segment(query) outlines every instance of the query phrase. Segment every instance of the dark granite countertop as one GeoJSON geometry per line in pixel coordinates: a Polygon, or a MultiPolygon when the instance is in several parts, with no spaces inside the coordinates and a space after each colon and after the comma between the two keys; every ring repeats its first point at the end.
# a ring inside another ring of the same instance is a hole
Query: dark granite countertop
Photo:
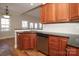
{"type": "Polygon", "coordinates": [[[76,47],[79,47],[79,34],[67,33],[55,32],[49,32],[41,30],[23,30],[25,31],[21,30],[15,30],[15,32],[28,32],[28,31],[32,32],[41,33],[45,34],[52,35],[60,36],[69,37],[68,44],[69,45],[76,47]]]}

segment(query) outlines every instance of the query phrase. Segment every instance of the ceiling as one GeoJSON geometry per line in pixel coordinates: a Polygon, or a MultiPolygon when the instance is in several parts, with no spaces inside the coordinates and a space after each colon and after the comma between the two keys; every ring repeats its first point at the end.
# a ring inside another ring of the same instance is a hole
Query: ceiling
{"type": "MultiPolygon", "coordinates": [[[[16,15],[14,14],[19,15],[20,15],[27,11],[40,5],[42,4],[40,3],[33,3],[33,5],[32,5],[29,3],[0,3],[0,14],[3,14],[5,9],[5,6],[8,6],[9,12],[12,16],[12,14],[16,15]]],[[[31,12],[31,14],[32,14],[32,13],[31,12]]],[[[36,14],[37,14],[37,13],[36,12],[36,14]]]]}

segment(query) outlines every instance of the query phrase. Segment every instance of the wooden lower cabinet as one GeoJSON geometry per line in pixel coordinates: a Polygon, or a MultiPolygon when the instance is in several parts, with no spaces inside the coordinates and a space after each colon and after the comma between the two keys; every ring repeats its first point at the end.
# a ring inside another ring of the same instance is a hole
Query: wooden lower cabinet
{"type": "Polygon", "coordinates": [[[54,56],[65,56],[66,54],[66,50],[67,42],[68,38],[67,37],[55,36],[49,36],[49,40],[48,38],[49,42],[49,55],[54,56]]]}
{"type": "Polygon", "coordinates": [[[79,57],[79,47],[77,50],[77,54],[79,57]]]}
{"type": "MultiPolygon", "coordinates": [[[[79,56],[79,48],[74,47],[67,45],[67,42],[69,38],[68,37],[58,36],[53,35],[49,35],[48,40],[48,55],[53,56],[79,56]]],[[[27,49],[36,49],[36,44],[37,46],[36,42],[37,44],[37,38],[36,33],[29,32],[25,32],[23,33],[17,33],[17,48],[22,50],[27,49]]]]}
{"type": "Polygon", "coordinates": [[[66,51],[60,51],[55,49],[51,49],[50,51],[49,49],[49,55],[52,56],[66,56],[66,51]]]}
{"type": "Polygon", "coordinates": [[[67,56],[79,56],[79,48],[71,47],[67,47],[67,56]]]}
{"type": "Polygon", "coordinates": [[[18,33],[17,38],[17,48],[20,49],[32,49],[36,48],[36,34],[34,33],[27,32],[25,33],[18,33]]]}
{"type": "Polygon", "coordinates": [[[30,38],[30,44],[31,48],[36,48],[36,44],[37,38],[36,33],[31,33],[30,38]]]}

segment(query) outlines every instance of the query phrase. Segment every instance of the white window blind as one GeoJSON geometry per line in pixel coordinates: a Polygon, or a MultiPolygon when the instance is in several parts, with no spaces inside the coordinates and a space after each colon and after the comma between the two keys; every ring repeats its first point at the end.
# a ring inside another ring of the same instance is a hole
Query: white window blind
{"type": "Polygon", "coordinates": [[[38,27],[38,23],[35,23],[35,29],[39,28],[38,27]]]}
{"type": "Polygon", "coordinates": [[[10,19],[5,18],[1,18],[0,25],[1,23],[1,31],[9,31],[10,29],[10,19]]]}
{"type": "Polygon", "coordinates": [[[39,28],[42,29],[42,25],[43,24],[39,23],[39,28]]]}
{"type": "Polygon", "coordinates": [[[28,28],[28,21],[22,21],[22,28],[28,28]]]}
{"type": "Polygon", "coordinates": [[[30,28],[33,28],[33,23],[31,21],[30,26],[30,28]]]}

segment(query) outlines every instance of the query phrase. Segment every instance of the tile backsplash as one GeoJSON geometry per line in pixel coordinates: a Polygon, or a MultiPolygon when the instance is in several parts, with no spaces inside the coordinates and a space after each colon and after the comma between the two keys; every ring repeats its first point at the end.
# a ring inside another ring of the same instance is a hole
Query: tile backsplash
{"type": "Polygon", "coordinates": [[[53,32],[66,33],[68,33],[79,34],[79,23],[59,23],[57,24],[43,24],[43,29],[44,31],[53,32]]]}

